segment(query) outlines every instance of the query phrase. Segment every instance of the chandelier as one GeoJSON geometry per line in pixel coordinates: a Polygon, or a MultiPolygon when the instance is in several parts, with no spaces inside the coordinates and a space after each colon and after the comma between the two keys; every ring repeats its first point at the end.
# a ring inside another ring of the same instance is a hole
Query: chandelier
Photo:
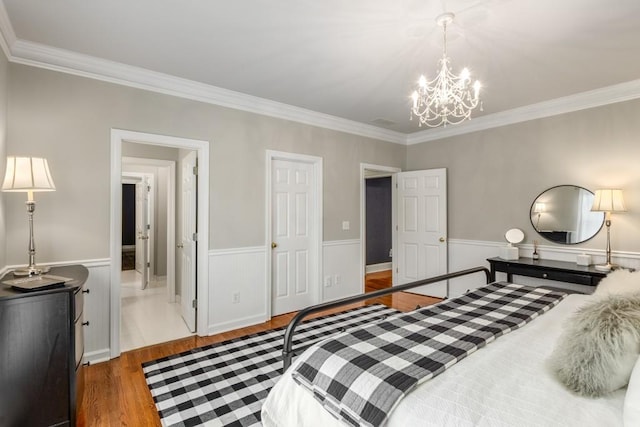
{"type": "Polygon", "coordinates": [[[471,86],[471,77],[468,69],[464,68],[458,76],[452,73],[449,59],[447,55],[446,35],[447,25],[451,23],[454,17],[454,13],[444,13],[436,18],[437,24],[443,27],[443,55],[439,62],[440,68],[437,76],[432,80],[427,80],[423,74],[418,81],[418,88],[413,92],[412,97],[413,102],[411,110],[411,118],[418,117],[420,126],[436,127],[449,124],[458,124],[470,118],[471,111],[479,105],[482,112],[482,106],[479,98],[480,82],[476,80],[471,86]]]}

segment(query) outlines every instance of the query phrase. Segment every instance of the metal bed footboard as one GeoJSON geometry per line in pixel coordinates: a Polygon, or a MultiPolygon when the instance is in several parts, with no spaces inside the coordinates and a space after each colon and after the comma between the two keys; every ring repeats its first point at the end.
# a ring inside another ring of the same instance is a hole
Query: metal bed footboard
{"type": "Polygon", "coordinates": [[[296,327],[304,318],[311,314],[326,310],[391,294],[397,292],[404,291],[421,286],[476,273],[483,272],[485,273],[487,284],[491,282],[491,273],[486,267],[476,267],[469,269],[463,270],[409,283],[354,296],[315,305],[306,308],[298,312],[288,325],[285,332],[282,354],[283,360],[283,373],[291,364],[293,355],[292,344],[293,335],[296,327]]]}

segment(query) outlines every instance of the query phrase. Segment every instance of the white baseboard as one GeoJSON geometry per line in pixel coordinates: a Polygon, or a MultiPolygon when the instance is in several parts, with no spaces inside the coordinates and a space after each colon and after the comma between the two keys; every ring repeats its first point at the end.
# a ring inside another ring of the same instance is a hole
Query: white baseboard
{"type": "Polygon", "coordinates": [[[85,352],[83,359],[83,363],[87,363],[94,364],[109,361],[110,359],[110,349],[106,349],[98,350],[99,351],[85,352]]]}
{"type": "Polygon", "coordinates": [[[266,322],[268,320],[266,314],[255,316],[250,316],[229,321],[210,325],[208,327],[208,335],[212,335],[233,330],[266,322]]]}
{"type": "Polygon", "coordinates": [[[392,268],[392,262],[385,262],[387,263],[382,263],[367,265],[365,268],[365,273],[371,273],[389,270],[393,269],[392,268]]]}

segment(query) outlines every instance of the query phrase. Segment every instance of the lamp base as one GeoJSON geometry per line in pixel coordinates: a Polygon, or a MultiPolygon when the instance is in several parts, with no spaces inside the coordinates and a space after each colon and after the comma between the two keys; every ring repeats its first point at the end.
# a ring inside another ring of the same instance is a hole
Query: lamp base
{"type": "Polygon", "coordinates": [[[596,270],[603,271],[611,271],[617,269],[619,266],[615,264],[607,263],[606,264],[594,265],[594,267],[596,270]]]}
{"type": "Polygon", "coordinates": [[[50,270],[50,266],[40,266],[34,265],[26,267],[15,269],[13,272],[14,276],[18,277],[29,276],[35,276],[48,273],[50,270]]]}

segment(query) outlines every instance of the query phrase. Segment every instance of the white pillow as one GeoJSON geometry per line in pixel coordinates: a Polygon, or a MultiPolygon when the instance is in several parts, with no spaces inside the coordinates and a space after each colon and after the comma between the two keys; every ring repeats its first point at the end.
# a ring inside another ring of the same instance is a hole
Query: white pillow
{"type": "Polygon", "coordinates": [[[619,269],[613,271],[600,281],[593,294],[594,296],[603,297],[613,294],[626,294],[640,292],[640,271],[633,272],[626,269],[619,269]]]}
{"type": "Polygon", "coordinates": [[[640,426],[640,357],[639,357],[632,372],[625,397],[623,416],[624,427],[635,427],[640,426]]]}

